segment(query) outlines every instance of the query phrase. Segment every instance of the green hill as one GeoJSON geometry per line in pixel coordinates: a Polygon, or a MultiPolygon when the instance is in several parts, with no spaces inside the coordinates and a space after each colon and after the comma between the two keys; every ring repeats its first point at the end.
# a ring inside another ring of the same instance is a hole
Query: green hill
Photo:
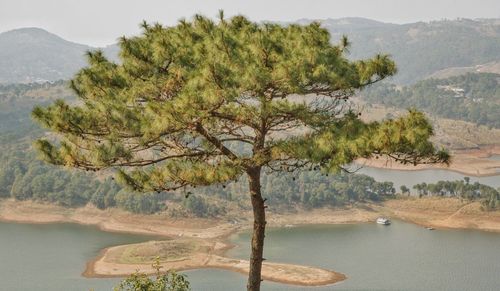
{"type": "Polygon", "coordinates": [[[427,79],[410,86],[401,87],[391,84],[379,84],[360,93],[362,97],[369,103],[381,104],[401,108],[405,108],[414,107],[440,117],[463,120],[473,122],[477,124],[500,128],[500,75],[489,73],[466,73],[468,74],[442,79],[427,79]]]}

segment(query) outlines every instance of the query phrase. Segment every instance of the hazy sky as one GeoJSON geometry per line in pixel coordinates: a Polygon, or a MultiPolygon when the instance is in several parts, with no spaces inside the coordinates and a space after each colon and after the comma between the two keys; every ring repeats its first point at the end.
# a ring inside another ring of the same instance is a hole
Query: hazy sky
{"type": "Polygon", "coordinates": [[[302,18],[312,18],[316,19],[350,17],[364,17],[386,22],[403,23],[444,19],[467,18],[500,18],[500,0],[329,0],[255,0],[251,1],[235,0],[190,0],[180,1],[158,0],[0,0],[0,32],[22,27],[41,27],[59,35],[68,40],[96,46],[101,46],[113,43],[119,36],[139,33],[138,25],[142,20],[158,21],[164,24],[174,24],[180,17],[190,18],[195,12],[215,17],[219,9],[223,9],[226,15],[243,14],[254,20],[290,21],[302,18]]]}

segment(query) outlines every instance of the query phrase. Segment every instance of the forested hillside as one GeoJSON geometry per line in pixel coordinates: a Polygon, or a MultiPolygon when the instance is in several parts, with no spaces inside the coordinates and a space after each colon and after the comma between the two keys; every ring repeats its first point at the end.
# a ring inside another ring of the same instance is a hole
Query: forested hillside
{"type": "Polygon", "coordinates": [[[360,93],[367,102],[380,104],[402,108],[407,108],[414,107],[440,117],[463,120],[493,127],[500,128],[500,75],[488,73],[467,73],[469,74],[443,79],[429,79],[421,81],[411,86],[399,87],[393,84],[378,84],[367,90],[360,93]]]}

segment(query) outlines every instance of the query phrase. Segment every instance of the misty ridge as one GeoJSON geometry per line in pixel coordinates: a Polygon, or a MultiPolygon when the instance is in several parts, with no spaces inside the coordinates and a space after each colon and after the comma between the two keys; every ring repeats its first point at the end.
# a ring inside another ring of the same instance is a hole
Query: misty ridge
{"type": "MultiPolygon", "coordinates": [[[[494,68],[488,72],[498,73],[500,69],[498,65],[500,58],[500,19],[463,19],[397,24],[386,23],[363,18],[320,19],[321,25],[330,32],[333,42],[338,42],[342,35],[347,35],[352,44],[348,56],[351,60],[370,57],[379,52],[391,54],[398,66],[398,72],[389,82],[403,85],[412,84],[424,78],[438,74],[443,70],[452,71],[474,70],[475,66],[486,65],[486,68],[494,68]]],[[[87,63],[83,52],[97,48],[68,41],[54,34],[39,28],[21,28],[0,33],[0,83],[22,83],[52,81],[69,78],[87,63]]],[[[100,48],[111,60],[117,61],[118,46],[115,44],[100,48]]],[[[312,23],[311,19],[301,19],[293,23],[303,24],[312,23]]]]}

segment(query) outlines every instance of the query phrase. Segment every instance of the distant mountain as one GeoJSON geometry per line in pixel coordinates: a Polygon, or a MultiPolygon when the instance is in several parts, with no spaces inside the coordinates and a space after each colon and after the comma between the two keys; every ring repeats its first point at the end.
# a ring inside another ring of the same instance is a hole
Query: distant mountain
{"type": "MultiPolygon", "coordinates": [[[[56,35],[39,28],[23,28],[0,33],[0,83],[24,83],[46,81],[51,81],[70,78],[75,72],[86,64],[84,55],[86,51],[97,49],[89,46],[67,41],[56,35]]],[[[103,49],[113,55],[116,55],[117,50],[116,46],[111,46],[103,49]]]]}
{"type": "Polygon", "coordinates": [[[72,75],[80,68],[85,65],[84,52],[92,48],[87,46],[67,41],[57,36],[42,29],[36,28],[23,28],[5,32],[0,34],[0,83],[15,82],[31,82],[35,81],[65,79],[72,75]]]}
{"type": "MultiPolygon", "coordinates": [[[[402,84],[411,84],[432,75],[436,72],[453,68],[473,67],[493,62],[500,62],[500,19],[480,19],[476,20],[464,19],[435,21],[427,23],[397,24],[385,23],[363,18],[321,19],[322,25],[331,32],[333,41],[337,41],[343,34],[348,35],[352,43],[349,58],[356,59],[369,57],[379,52],[392,54],[400,70],[391,82],[402,84]]],[[[84,51],[96,48],[67,41],[53,34],[38,28],[24,28],[6,32],[0,34],[0,83],[15,82],[30,82],[38,80],[49,80],[68,79],[80,68],[85,65],[84,51]]],[[[105,53],[115,59],[119,48],[113,45],[103,49],[105,53]]],[[[314,20],[300,19],[294,23],[307,24],[314,20]]],[[[471,70],[453,70],[454,74],[471,70]]]]}
{"type": "MultiPolygon", "coordinates": [[[[341,19],[328,19],[320,21],[324,27],[330,31],[334,40],[338,40],[343,34],[347,35],[352,43],[350,57],[354,59],[365,58],[380,52],[391,54],[397,63],[399,70],[398,74],[394,77],[393,82],[405,84],[414,83],[438,71],[452,67],[470,67],[500,60],[500,19],[479,19],[475,20],[465,19],[413,23],[400,25],[380,22],[362,18],[345,18],[341,19]]],[[[303,20],[298,23],[307,23],[313,20],[303,20]]]]}
{"type": "Polygon", "coordinates": [[[435,72],[427,77],[428,78],[442,79],[457,76],[463,75],[469,73],[491,73],[500,74],[500,61],[496,61],[484,64],[466,67],[454,67],[448,68],[435,72]]]}
{"type": "Polygon", "coordinates": [[[324,27],[329,29],[330,32],[340,31],[344,33],[349,32],[357,32],[362,30],[369,29],[393,27],[399,26],[400,25],[390,23],[386,23],[370,19],[363,18],[357,17],[345,17],[347,18],[331,19],[331,18],[323,20],[300,19],[294,22],[303,25],[313,22],[311,21],[319,21],[324,27]]]}

